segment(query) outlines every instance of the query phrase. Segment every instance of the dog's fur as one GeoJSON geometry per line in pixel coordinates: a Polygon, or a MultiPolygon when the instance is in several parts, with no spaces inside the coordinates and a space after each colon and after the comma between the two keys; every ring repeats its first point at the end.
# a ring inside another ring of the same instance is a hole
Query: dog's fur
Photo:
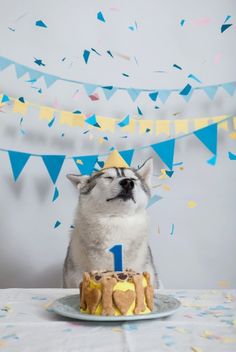
{"type": "MultiPolygon", "coordinates": [[[[80,190],[79,203],[76,210],[74,228],[71,234],[71,238],[64,264],[63,275],[63,286],[66,288],[78,288],[82,277],[83,272],[97,270],[114,270],[113,254],[106,250],[118,243],[123,243],[123,258],[124,268],[130,268],[138,272],[149,271],[152,278],[156,277],[151,253],[148,243],[148,224],[146,210],[146,206],[150,196],[151,177],[153,169],[152,159],[148,159],[140,169],[136,170],[132,168],[114,168],[104,169],[95,173],[91,176],[84,176],[71,174],[67,175],[68,179],[80,190]],[[128,190],[123,187],[119,182],[125,179],[131,181],[133,188],[128,190]]],[[[154,283],[155,287],[159,286],[157,279],[154,283]]]]}

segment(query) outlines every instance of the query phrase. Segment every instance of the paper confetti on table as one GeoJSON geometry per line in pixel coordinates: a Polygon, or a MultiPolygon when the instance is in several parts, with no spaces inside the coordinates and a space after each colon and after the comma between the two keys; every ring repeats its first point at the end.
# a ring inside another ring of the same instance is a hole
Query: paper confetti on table
{"type": "Polygon", "coordinates": [[[87,63],[90,55],[90,51],[86,50],[84,50],[83,55],[84,60],[87,65],[87,63]]]}
{"type": "Polygon", "coordinates": [[[203,350],[201,348],[197,347],[191,347],[191,351],[194,352],[203,352],[203,350]]]}
{"type": "Polygon", "coordinates": [[[182,70],[182,69],[179,65],[175,64],[173,64],[173,67],[178,68],[176,69],[182,70]]]}
{"type": "Polygon", "coordinates": [[[195,208],[197,204],[195,201],[191,200],[189,202],[188,200],[188,204],[187,202],[189,208],[195,208]]]}
{"type": "Polygon", "coordinates": [[[33,58],[35,59],[34,62],[35,63],[39,66],[47,66],[43,63],[42,59],[33,58]]]}
{"type": "Polygon", "coordinates": [[[35,22],[35,25],[40,27],[47,28],[47,25],[41,20],[39,20],[35,22]]]}
{"type": "Polygon", "coordinates": [[[106,22],[104,17],[101,11],[97,13],[97,19],[100,20],[100,21],[105,23],[106,22]]]}
{"type": "Polygon", "coordinates": [[[60,226],[61,223],[58,219],[54,225],[54,228],[58,228],[56,227],[60,226]]]}
{"type": "Polygon", "coordinates": [[[128,77],[129,77],[129,74],[125,73],[122,73],[123,76],[128,77]]]}

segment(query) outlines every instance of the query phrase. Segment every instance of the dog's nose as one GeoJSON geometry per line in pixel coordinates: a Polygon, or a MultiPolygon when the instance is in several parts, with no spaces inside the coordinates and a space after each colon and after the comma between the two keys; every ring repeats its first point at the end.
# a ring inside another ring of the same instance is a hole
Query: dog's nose
{"type": "Polygon", "coordinates": [[[123,179],[118,183],[127,191],[129,191],[133,189],[134,187],[134,183],[132,179],[126,178],[124,179],[123,179]]]}

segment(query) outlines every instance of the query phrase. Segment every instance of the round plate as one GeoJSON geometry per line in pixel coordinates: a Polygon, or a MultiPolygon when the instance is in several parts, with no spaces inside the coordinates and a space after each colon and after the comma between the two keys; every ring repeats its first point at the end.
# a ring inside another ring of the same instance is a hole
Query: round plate
{"type": "Polygon", "coordinates": [[[139,320],[159,318],[165,317],[170,315],[174,313],[181,305],[180,301],[173,297],[173,296],[161,294],[158,293],[154,298],[154,308],[152,312],[148,314],[133,315],[127,316],[105,316],[86,314],[80,312],[80,299],[79,295],[72,295],[60,298],[53,302],[49,310],[61,315],[67,317],[81,320],[98,321],[118,321],[139,320]]]}

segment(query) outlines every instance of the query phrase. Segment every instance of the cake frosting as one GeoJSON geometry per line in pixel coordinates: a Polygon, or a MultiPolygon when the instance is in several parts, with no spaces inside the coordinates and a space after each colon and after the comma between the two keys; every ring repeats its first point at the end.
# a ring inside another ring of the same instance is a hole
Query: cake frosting
{"type": "Polygon", "coordinates": [[[150,313],[153,309],[153,288],[151,284],[150,275],[148,272],[138,273],[132,270],[126,270],[121,272],[107,271],[99,271],[85,272],[83,275],[83,280],[80,284],[80,311],[84,313],[90,314],[110,316],[141,314],[145,314],[150,313]]]}

